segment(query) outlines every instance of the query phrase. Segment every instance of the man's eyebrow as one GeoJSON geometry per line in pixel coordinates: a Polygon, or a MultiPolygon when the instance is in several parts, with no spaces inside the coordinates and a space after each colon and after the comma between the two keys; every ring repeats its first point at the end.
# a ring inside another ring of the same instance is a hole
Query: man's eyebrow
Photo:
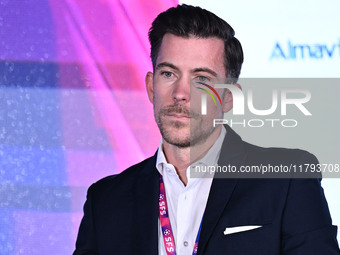
{"type": "MultiPolygon", "coordinates": [[[[178,67],[171,63],[167,62],[161,62],[156,66],[155,70],[157,70],[163,67],[168,67],[170,68],[178,71],[179,69],[178,67]]],[[[192,73],[202,72],[206,72],[212,75],[213,76],[217,77],[217,73],[214,71],[208,68],[200,67],[201,68],[196,68],[192,70],[192,73]]]]}
{"type": "Polygon", "coordinates": [[[168,62],[161,62],[163,63],[159,63],[156,67],[155,70],[156,70],[163,67],[168,67],[178,71],[179,69],[179,68],[172,64],[168,62]]]}
{"type": "Polygon", "coordinates": [[[203,68],[204,67],[200,68],[196,68],[192,70],[193,73],[202,72],[206,72],[216,77],[217,77],[217,73],[214,71],[208,68],[203,68]]]}

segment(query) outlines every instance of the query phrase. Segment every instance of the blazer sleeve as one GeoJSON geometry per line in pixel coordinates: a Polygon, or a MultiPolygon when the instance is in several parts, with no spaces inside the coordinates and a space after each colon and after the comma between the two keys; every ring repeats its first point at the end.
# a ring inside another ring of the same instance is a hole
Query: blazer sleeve
{"type": "Polygon", "coordinates": [[[97,247],[95,230],[93,212],[93,184],[88,190],[87,194],[87,198],[85,203],[84,206],[84,215],[81,222],[76,243],[76,248],[73,254],[74,255],[95,255],[99,254],[97,247]]]}
{"type": "MultiPolygon", "coordinates": [[[[291,179],[290,185],[282,218],[282,231],[281,254],[286,255],[339,255],[340,253],[337,241],[337,226],[332,226],[332,222],[328,207],[321,184],[321,178],[311,178],[305,179],[301,178],[291,179]]],[[[318,164],[318,161],[314,155],[306,152],[301,159],[300,163],[318,164]]]]}

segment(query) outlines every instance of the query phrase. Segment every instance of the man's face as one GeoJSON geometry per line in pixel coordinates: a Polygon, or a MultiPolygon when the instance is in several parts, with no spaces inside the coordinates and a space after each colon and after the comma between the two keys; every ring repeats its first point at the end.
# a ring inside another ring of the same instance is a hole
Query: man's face
{"type": "MultiPolygon", "coordinates": [[[[205,84],[212,86],[217,83],[224,83],[226,75],[224,63],[224,44],[222,40],[214,37],[208,38],[197,38],[193,37],[187,38],[180,37],[170,34],[166,34],[163,39],[157,59],[154,74],[148,73],[146,78],[146,82],[149,99],[154,104],[154,112],[155,118],[163,138],[167,143],[183,148],[202,143],[214,132],[213,123],[213,118],[222,118],[223,114],[221,105],[215,105],[212,99],[208,95],[207,106],[208,111],[206,115],[201,115],[201,95],[206,92],[196,87],[200,87],[209,90],[205,84]]],[[[218,90],[219,94],[222,99],[222,90],[218,90]]]]}

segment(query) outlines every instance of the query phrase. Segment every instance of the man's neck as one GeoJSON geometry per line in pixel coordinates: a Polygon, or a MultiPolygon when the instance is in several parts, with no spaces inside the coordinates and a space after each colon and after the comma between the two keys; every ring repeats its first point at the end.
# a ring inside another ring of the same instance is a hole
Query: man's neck
{"type": "Polygon", "coordinates": [[[187,168],[193,163],[199,160],[205,156],[205,155],[217,140],[221,132],[221,126],[218,126],[209,137],[205,142],[196,145],[184,148],[181,148],[177,146],[170,144],[163,140],[163,151],[168,163],[172,164],[175,168],[178,175],[180,179],[186,187],[188,181],[187,176],[187,168]]]}

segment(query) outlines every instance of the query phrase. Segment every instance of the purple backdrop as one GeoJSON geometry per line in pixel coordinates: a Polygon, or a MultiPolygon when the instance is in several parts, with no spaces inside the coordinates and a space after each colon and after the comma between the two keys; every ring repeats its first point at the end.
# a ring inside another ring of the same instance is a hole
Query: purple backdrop
{"type": "Polygon", "coordinates": [[[69,254],[73,251],[75,239],[82,214],[82,208],[88,186],[102,177],[116,173],[154,153],[157,147],[160,137],[153,118],[152,106],[147,98],[144,86],[144,74],[151,69],[147,32],[152,21],[159,12],[177,4],[176,0],[110,0],[91,1],[87,0],[35,0],[0,0],[0,220],[0,254],[69,254]]]}

